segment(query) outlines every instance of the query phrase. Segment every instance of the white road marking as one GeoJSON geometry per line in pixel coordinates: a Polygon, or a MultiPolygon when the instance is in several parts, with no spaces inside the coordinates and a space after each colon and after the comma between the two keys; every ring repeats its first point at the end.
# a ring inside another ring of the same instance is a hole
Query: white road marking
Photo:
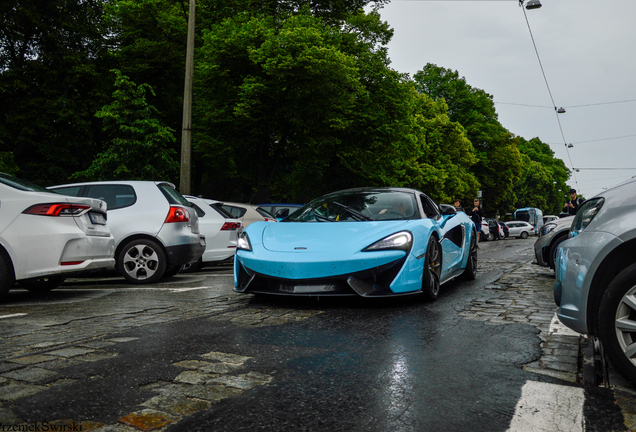
{"type": "Polygon", "coordinates": [[[527,381],[522,388],[522,393],[516,407],[508,432],[544,432],[565,431],[572,432],[584,430],[583,410],[584,392],[582,388],[532,381],[527,381]]]}
{"type": "Polygon", "coordinates": [[[548,333],[552,334],[558,334],[568,336],[580,336],[580,334],[572,330],[560,322],[555,312],[550,325],[548,333]]]}
{"type": "Polygon", "coordinates": [[[26,313],[16,313],[14,314],[4,315],[0,315],[0,319],[10,318],[15,317],[24,316],[28,314],[26,313]]]}

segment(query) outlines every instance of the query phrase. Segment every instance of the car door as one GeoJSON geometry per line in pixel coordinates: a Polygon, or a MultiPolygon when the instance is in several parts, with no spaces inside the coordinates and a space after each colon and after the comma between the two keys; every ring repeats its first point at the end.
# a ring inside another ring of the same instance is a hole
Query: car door
{"type": "Polygon", "coordinates": [[[435,220],[439,223],[441,234],[440,245],[442,249],[442,271],[440,277],[442,281],[446,280],[452,273],[454,273],[461,263],[462,259],[462,254],[465,237],[465,228],[459,221],[458,215],[441,215],[436,205],[426,195],[421,195],[420,199],[424,213],[428,217],[435,220]]]}

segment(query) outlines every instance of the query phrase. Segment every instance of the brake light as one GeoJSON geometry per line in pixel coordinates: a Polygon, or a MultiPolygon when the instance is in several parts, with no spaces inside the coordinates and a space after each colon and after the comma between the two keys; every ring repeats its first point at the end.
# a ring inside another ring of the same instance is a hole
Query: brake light
{"type": "Polygon", "coordinates": [[[168,214],[166,218],[164,223],[168,223],[187,222],[190,220],[190,216],[188,210],[183,207],[171,206],[168,214]]]}
{"type": "Polygon", "coordinates": [[[76,216],[91,208],[89,205],[62,203],[50,203],[48,204],[43,204],[35,205],[25,210],[24,213],[28,214],[48,216],[76,216]]]}
{"type": "Polygon", "coordinates": [[[241,227],[241,223],[239,222],[225,222],[221,229],[221,231],[232,230],[236,230],[240,228],[241,227]]]}

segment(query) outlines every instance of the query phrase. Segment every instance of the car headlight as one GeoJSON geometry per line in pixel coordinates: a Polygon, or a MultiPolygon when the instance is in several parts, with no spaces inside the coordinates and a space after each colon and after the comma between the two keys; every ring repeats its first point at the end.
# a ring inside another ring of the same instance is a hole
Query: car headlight
{"type": "Polygon", "coordinates": [[[573,221],[569,234],[569,238],[575,237],[579,234],[588,226],[598,213],[604,204],[604,198],[595,198],[584,202],[578,210],[573,221]]]}
{"type": "Polygon", "coordinates": [[[555,229],[557,225],[553,223],[548,223],[541,228],[540,233],[539,235],[542,236],[547,234],[555,229]]]}
{"type": "Polygon", "coordinates": [[[399,232],[386,237],[384,239],[380,240],[365,248],[361,250],[364,251],[394,250],[403,250],[408,253],[410,250],[412,245],[413,237],[411,233],[407,231],[402,231],[404,232],[399,232]]]}
{"type": "Polygon", "coordinates": [[[238,240],[237,245],[237,249],[240,250],[252,251],[251,243],[250,242],[249,237],[246,232],[242,232],[239,237],[238,240]]]}

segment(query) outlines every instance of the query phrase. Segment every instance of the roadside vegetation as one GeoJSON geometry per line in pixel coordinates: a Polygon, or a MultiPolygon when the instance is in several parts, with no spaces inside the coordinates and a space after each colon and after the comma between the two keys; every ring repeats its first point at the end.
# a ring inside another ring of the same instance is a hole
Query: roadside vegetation
{"type": "MultiPolygon", "coordinates": [[[[193,135],[193,194],[225,200],[260,202],[274,201],[303,202],[327,192],[355,186],[402,186],[420,189],[437,201],[451,203],[456,196],[470,202],[480,189],[487,215],[503,215],[518,207],[539,207],[547,214],[559,214],[568,187],[569,171],[540,138],[524,139],[500,125],[491,94],[470,86],[458,72],[427,63],[412,77],[391,68],[386,46],[394,33],[377,11],[387,1],[353,0],[197,0],[193,135]]],[[[177,185],[188,13],[188,0],[7,0],[0,7],[0,170],[49,186],[70,181],[114,178],[171,180],[177,185]]]]}

